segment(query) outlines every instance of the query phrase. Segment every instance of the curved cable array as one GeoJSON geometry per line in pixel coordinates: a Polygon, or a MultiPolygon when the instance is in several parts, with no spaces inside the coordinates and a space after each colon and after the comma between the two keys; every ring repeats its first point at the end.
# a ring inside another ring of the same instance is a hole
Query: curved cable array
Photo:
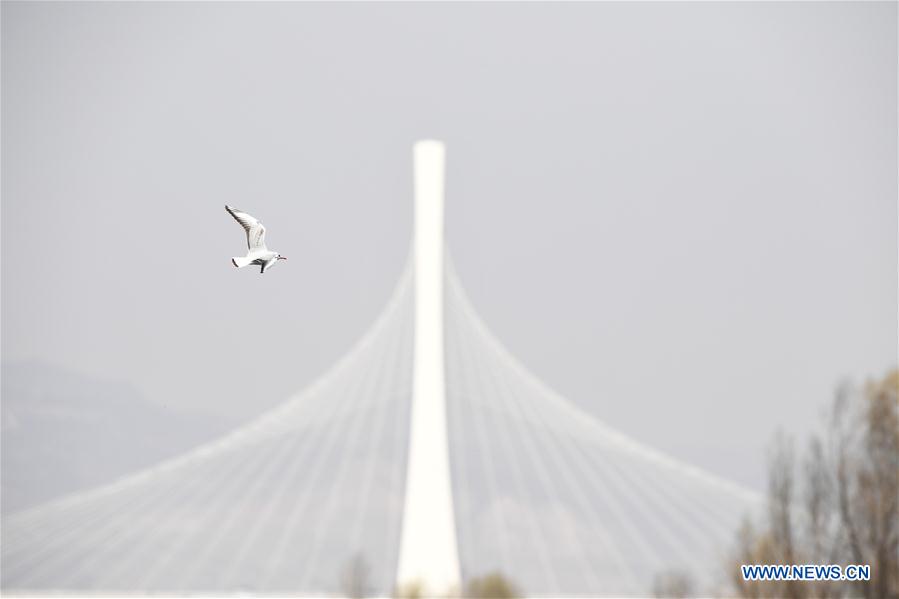
{"type": "MultiPolygon", "coordinates": [[[[70,496],[5,518],[3,522],[2,589],[137,592],[261,592],[319,593],[341,591],[340,573],[350,557],[361,554],[369,568],[368,592],[390,594],[398,556],[412,383],[414,301],[411,269],[407,267],[383,315],[344,359],[308,389],[232,433],[179,457],[101,488],[70,496]]],[[[722,547],[729,541],[740,517],[757,503],[757,497],[739,487],[640,444],[593,418],[531,376],[488,331],[469,303],[451,266],[447,263],[445,295],[445,357],[449,438],[458,541],[463,578],[500,570],[532,595],[647,595],[653,573],[677,568],[701,579],[716,568],[722,547]]]]}
{"type": "Polygon", "coordinates": [[[530,594],[540,596],[647,596],[655,574],[673,570],[689,573],[704,589],[715,584],[722,553],[731,541],[742,516],[758,507],[759,495],[636,442],[579,409],[528,373],[491,334],[470,304],[451,265],[447,264],[446,289],[447,399],[450,427],[450,448],[463,578],[496,570],[506,573],[530,594]]]}
{"type": "Polygon", "coordinates": [[[3,518],[2,589],[133,592],[238,591],[279,592],[317,592],[338,588],[341,570],[355,554],[363,555],[371,568],[371,592],[390,592],[397,560],[399,523],[402,511],[412,359],[412,273],[407,266],[386,309],[366,335],[329,372],[303,392],[233,432],[184,455],[95,490],[70,496],[3,518]]]}

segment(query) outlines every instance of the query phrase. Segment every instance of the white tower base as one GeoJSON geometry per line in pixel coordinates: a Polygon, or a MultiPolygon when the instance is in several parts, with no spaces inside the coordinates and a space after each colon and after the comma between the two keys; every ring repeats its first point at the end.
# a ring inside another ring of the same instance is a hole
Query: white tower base
{"type": "Polygon", "coordinates": [[[460,580],[448,448],[444,377],[443,301],[444,261],[443,214],[445,146],[438,141],[419,141],[414,148],[415,232],[414,243],[415,317],[413,393],[404,508],[398,569],[396,581],[399,588],[414,584],[420,584],[426,592],[441,594],[458,587],[460,580]]]}

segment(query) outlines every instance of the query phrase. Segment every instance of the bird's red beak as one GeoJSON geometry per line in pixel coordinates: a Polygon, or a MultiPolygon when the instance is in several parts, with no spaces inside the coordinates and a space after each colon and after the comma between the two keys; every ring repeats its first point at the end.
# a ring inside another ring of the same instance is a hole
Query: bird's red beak
{"type": "Polygon", "coordinates": [[[278,260],[287,260],[287,257],[281,256],[280,257],[279,255],[278,260]]]}

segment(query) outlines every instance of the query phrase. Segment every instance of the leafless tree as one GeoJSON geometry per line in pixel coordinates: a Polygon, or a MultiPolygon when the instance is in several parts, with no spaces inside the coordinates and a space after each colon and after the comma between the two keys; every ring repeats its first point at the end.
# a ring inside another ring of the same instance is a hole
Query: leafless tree
{"type": "Polygon", "coordinates": [[[802,463],[800,486],[796,484],[794,456],[791,442],[782,436],[776,438],[769,460],[768,518],[758,530],[748,521],[738,532],[734,557],[729,563],[730,574],[739,595],[745,597],[829,598],[847,596],[863,596],[870,599],[899,599],[899,371],[893,371],[882,380],[870,383],[858,392],[844,386],[837,392],[823,437],[813,437],[802,463]],[[871,565],[871,580],[855,582],[831,581],[808,582],[742,581],[739,564],[807,564],[871,565]]]}
{"type": "Polygon", "coordinates": [[[653,593],[655,597],[667,599],[684,599],[695,596],[696,592],[692,578],[685,572],[674,570],[659,573],[655,578],[653,584],[653,593]]]}
{"type": "Polygon", "coordinates": [[[468,580],[465,585],[465,597],[468,599],[514,599],[520,596],[517,588],[511,581],[499,572],[494,572],[486,575],[468,580]]]}
{"type": "Polygon", "coordinates": [[[341,588],[344,595],[350,599],[361,599],[367,596],[370,592],[369,569],[367,562],[361,554],[357,553],[350,558],[344,567],[341,576],[341,588]]]}

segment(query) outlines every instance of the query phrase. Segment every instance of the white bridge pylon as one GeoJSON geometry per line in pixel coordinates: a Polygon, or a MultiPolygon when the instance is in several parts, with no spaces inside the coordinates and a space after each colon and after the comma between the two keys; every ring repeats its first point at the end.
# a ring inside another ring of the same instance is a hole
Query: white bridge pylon
{"type": "Polygon", "coordinates": [[[691,574],[703,594],[723,594],[717,575],[722,557],[743,515],[759,506],[759,495],[631,439],[554,392],[524,368],[489,331],[467,297],[446,253],[443,232],[444,147],[436,141],[415,145],[415,234],[412,254],[383,313],[357,344],[314,384],[231,433],[187,453],[94,490],[78,493],[2,518],[1,589],[6,593],[266,593],[318,596],[346,592],[345,566],[359,555],[368,567],[363,586],[368,595],[389,595],[399,586],[420,582],[429,595],[449,593],[473,577],[499,570],[529,596],[648,596],[654,574],[677,569],[691,574]]]}
{"type": "Polygon", "coordinates": [[[460,580],[448,449],[444,365],[444,272],[444,207],[445,150],[442,143],[435,141],[420,141],[414,147],[415,230],[414,235],[415,316],[412,409],[407,474],[397,581],[399,588],[418,582],[435,593],[459,587],[460,580]]]}

